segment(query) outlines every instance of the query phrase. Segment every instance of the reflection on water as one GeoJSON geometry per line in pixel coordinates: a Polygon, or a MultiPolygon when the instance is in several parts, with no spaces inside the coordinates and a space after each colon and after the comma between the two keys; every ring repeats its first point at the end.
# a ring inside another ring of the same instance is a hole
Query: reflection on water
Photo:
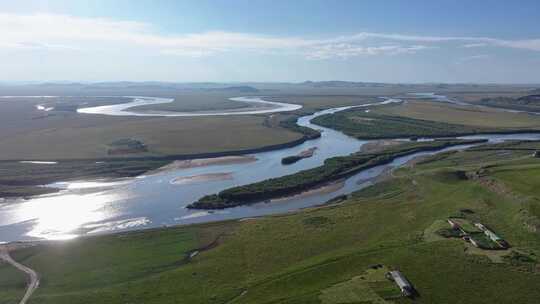
{"type": "Polygon", "coordinates": [[[86,181],[64,182],[59,182],[47,185],[47,187],[51,187],[53,188],[73,190],[78,189],[106,188],[128,184],[130,181],[128,179],[121,181],[123,180],[113,182],[109,182],[104,180],[102,181],[86,181]]]}
{"type": "Polygon", "coordinates": [[[121,200],[120,194],[112,193],[103,193],[75,194],[67,192],[55,195],[48,195],[32,199],[6,204],[0,208],[0,219],[3,225],[13,225],[19,223],[33,223],[24,234],[31,239],[68,239],[78,236],[77,232],[83,223],[95,222],[100,221],[114,215],[114,209],[108,206],[109,202],[121,200]]]}
{"type": "Polygon", "coordinates": [[[112,232],[117,230],[121,230],[133,228],[150,224],[152,221],[145,217],[140,217],[136,218],[128,219],[124,220],[112,221],[101,224],[89,224],[82,226],[87,232],[89,234],[95,233],[112,232]]]}
{"type": "Polygon", "coordinates": [[[214,111],[185,112],[171,111],[160,111],[150,110],[140,111],[128,110],[135,107],[171,103],[175,100],[171,98],[143,97],[132,97],[134,101],[127,103],[101,106],[77,109],[77,112],[83,114],[99,114],[117,116],[147,116],[170,117],[190,117],[213,116],[240,115],[264,114],[298,110],[303,107],[300,105],[268,101],[258,97],[244,97],[230,98],[231,101],[235,101],[264,106],[259,108],[247,107],[238,109],[214,111]]]}
{"type": "Polygon", "coordinates": [[[18,163],[33,164],[50,165],[57,164],[57,162],[53,161],[21,161],[18,163]]]}
{"type": "MultiPolygon", "coordinates": [[[[318,112],[312,115],[301,117],[298,121],[299,125],[322,130],[321,138],[309,141],[295,147],[255,154],[256,161],[243,163],[217,164],[157,172],[129,179],[69,182],[57,183],[53,186],[63,189],[58,193],[46,195],[26,200],[7,200],[0,204],[0,242],[23,240],[48,239],[67,239],[86,234],[108,233],[117,231],[222,220],[258,216],[292,211],[320,204],[337,196],[350,193],[371,185],[373,179],[392,168],[399,167],[416,156],[434,154],[440,152],[423,152],[399,158],[390,163],[365,170],[349,178],[332,192],[321,191],[314,195],[299,195],[279,200],[215,211],[190,210],[184,207],[205,195],[218,192],[227,188],[242,185],[289,174],[321,165],[327,158],[357,152],[366,142],[349,137],[340,132],[311,124],[310,120],[317,116],[350,108],[342,107],[318,112]],[[281,159],[286,156],[294,155],[313,147],[317,147],[317,152],[311,157],[287,166],[281,165],[281,159]],[[214,176],[227,171],[232,178],[214,180],[210,182],[200,181],[172,185],[171,180],[193,179],[193,176],[214,176]]],[[[468,136],[463,138],[487,138],[493,142],[515,139],[540,139],[540,134],[517,134],[515,135],[488,135],[468,136]]],[[[397,99],[386,99],[378,104],[384,104],[401,101],[397,99]]],[[[461,149],[465,147],[452,147],[444,150],[461,149]]]]}

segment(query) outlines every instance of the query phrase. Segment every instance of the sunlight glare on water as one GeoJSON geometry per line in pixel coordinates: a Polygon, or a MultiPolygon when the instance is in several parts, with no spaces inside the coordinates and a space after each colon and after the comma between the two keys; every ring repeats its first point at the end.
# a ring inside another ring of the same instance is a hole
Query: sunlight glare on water
{"type": "Polygon", "coordinates": [[[77,231],[84,223],[88,223],[101,221],[112,216],[113,211],[106,208],[106,202],[108,202],[120,199],[118,194],[93,193],[93,194],[80,195],[74,194],[50,196],[32,200],[31,202],[23,202],[16,210],[18,221],[35,221],[35,224],[27,234],[27,236],[52,240],[75,238],[78,235],[77,231]]]}

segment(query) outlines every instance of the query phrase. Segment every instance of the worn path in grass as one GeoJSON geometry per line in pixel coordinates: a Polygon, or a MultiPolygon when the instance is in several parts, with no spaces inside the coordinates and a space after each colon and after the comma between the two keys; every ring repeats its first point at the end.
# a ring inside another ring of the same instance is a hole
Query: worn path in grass
{"type": "Polygon", "coordinates": [[[0,259],[12,265],[19,270],[25,273],[29,276],[30,280],[27,286],[26,292],[23,297],[18,304],[25,304],[39,285],[39,277],[36,271],[17,262],[10,257],[8,245],[0,245],[0,259]]]}

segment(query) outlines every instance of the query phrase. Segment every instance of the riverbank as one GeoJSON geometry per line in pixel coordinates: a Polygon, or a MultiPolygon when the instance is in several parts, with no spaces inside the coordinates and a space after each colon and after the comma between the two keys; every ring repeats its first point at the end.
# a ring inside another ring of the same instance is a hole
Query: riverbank
{"type": "MultiPolygon", "coordinates": [[[[0,206],[0,216],[9,219],[17,219],[5,226],[2,241],[8,241],[63,238],[95,233],[110,233],[114,231],[133,230],[175,225],[217,221],[274,214],[280,214],[319,205],[338,196],[347,195],[368,185],[368,183],[356,184],[361,180],[371,180],[387,167],[399,167],[409,156],[399,157],[393,161],[368,170],[361,170],[347,178],[345,186],[335,192],[303,197],[292,196],[286,202],[251,204],[229,210],[211,212],[189,209],[185,206],[211,193],[218,193],[229,188],[271,178],[278,178],[314,168],[323,164],[324,160],[357,152],[366,141],[358,141],[337,131],[320,127],[324,134],[320,139],[287,150],[261,153],[254,155],[259,161],[248,164],[228,165],[227,170],[218,167],[193,168],[179,169],[178,175],[172,170],[133,178],[120,185],[113,183],[106,185],[91,183],[83,189],[77,184],[64,185],[62,193],[20,200],[20,204],[10,204],[10,200],[0,206]],[[205,183],[187,183],[178,188],[168,183],[178,176],[198,176],[202,174],[214,174],[232,171],[233,179],[223,179],[205,183]],[[313,146],[319,147],[316,154],[300,163],[290,166],[280,165],[281,158],[287,155],[295,155],[313,146]],[[75,223],[60,215],[68,210],[77,219],[75,223]],[[81,208],[70,203],[74,198],[84,203],[86,208],[81,208]],[[52,212],[40,213],[38,207],[46,204],[52,212]],[[96,223],[96,218],[101,219],[96,223]]],[[[297,119],[297,125],[308,128],[317,129],[310,121],[315,117],[344,110],[349,107],[341,107],[320,111],[297,119]]],[[[540,136],[530,134],[523,136],[480,136],[476,138],[504,141],[517,138],[537,140],[540,136]]],[[[394,99],[387,99],[377,104],[389,104],[399,102],[394,99]]],[[[272,125],[277,126],[280,119],[275,119],[272,125]]],[[[427,153],[439,153],[435,150],[427,153]]]]}
{"type": "MultiPolygon", "coordinates": [[[[36,270],[42,277],[41,286],[30,300],[45,304],[94,303],[169,303],[177,301],[188,303],[226,303],[233,299],[238,303],[318,303],[332,295],[339,300],[344,295],[357,302],[382,299],[389,294],[370,281],[370,270],[377,264],[399,269],[413,282],[420,295],[414,302],[419,304],[436,303],[442,304],[461,303],[489,304],[534,303],[540,295],[538,269],[539,235],[532,230],[538,205],[533,198],[539,196],[540,169],[538,161],[531,156],[531,149],[540,149],[538,142],[513,145],[509,155],[507,146],[490,145],[489,149],[470,149],[437,157],[414,167],[397,170],[394,178],[354,193],[339,204],[301,210],[279,215],[259,217],[255,220],[239,220],[155,229],[81,238],[67,242],[45,243],[11,253],[15,260],[36,270]],[[444,220],[463,212],[494,229],[514,247],[495,262],[484,252],[472,249],[462,242],[438,237],[434,232],[440,227],[449,227],[444,220]],[[465,169],[472,172],[488,167],[486,175],[504,183],[513,192],[506,194],[496,193],[476,180],[459,178],[455,173],[465,169]]],[[[10,268],[0,268],[0,298],[7,303],[16,303],[24,293],[25,283],[11,275],[10,268]]],[[[414,303],[401,297],[398,302],[414,303]]]]}
{"type": "Polygon", "coordinates": [[[486,142],[486,140],[468,140],[448,139],[423,142],[411,142],[402,144],[377,153],[355,153],[348,156],[327,159],[322,166],[311,169],[301,171],[297,173],[243,186],[227,189],[213,195],[208,195],[189,205],[189,209],[222,209],[288,196],[308,190],[327,183],[348,177],[360,171],[391,162],[398,157],[425,151],[439,150],[451,146],[471,144],[486,142]]]}
{"type": "Polygon", "coordinates": [[[171,183],[172,184],[178,185],[182,185],[194,183],[198,183],[215,181],[232,180],[233,176],[231,172],[224,172],[222,173],[215,173],[196,175],[192,176],[178,177],[172,180],[171,183]]]}
{"type": "Polygon", "coordinates": [[[212,164],[228,164],[255,161],[244,154],[253,154],[272,151],[294,147],[321,136],[319,131],[296,125],[297,117],[293,117],[279,123],[281,127],[300,134],[300,138],[280,144],[269,145],[255,148],[217,152],[155,156],[137,156],[67,159],[56,159],[45,162],[24,160],[0,160],[0,169],[3,173],[0,179],[0,197],[7,198],[27,197],[58,192],[57,188],[44,186],[55,183],[76,180],[85,180],[115,178],[132,177],[144,174],[149,174],[165,170],[174,170],[178,164],[179,168],[192,168],[188,163],[205,165],[212,164]]]}
{"type": "Polygon", "coordinates": [[[237,164],[248,163],[252,162],[257,161],[257,157],[251,156],[239,155],[241,156],[227,156],[211,158],[199,158],[184,160],[175,161],[162,167],[155,171],[149,174],[163,171],[176,170],[210,166],[215,165],[220,165],[237,164]]]}
{"type": "Polygon", "coordinates": [[[163,160],[118,160],[105,161],[62,161],[44,164],[42,163],[31,163],[7,161],[0,161],[0,196],[4,198],[26,197],[57,192],[59,188],[48,186],[57,182],[63,182],[79,180],[105,180],[138,176],[149,171],[157,169],[169,163],[169,161],[163,160]]]}

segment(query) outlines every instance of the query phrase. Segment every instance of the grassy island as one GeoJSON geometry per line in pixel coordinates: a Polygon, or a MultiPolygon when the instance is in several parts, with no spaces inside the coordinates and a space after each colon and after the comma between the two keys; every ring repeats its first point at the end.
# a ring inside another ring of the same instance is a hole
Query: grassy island
{"type": "Polygon", "coordinates": [[[187,207],[194,209],[221,209],[294,194],[334,181],[350,176],[362,170],[390,162],[398,157],[423,151],[430,151],[442,149],[450,146],[477,143],[484,140],[468,140],[449,139],[424,142],[410,142],[390,148],[378,153],[355,153],[348,156],[330,158],[326,160],[322,166],[298,172],[293,174],[224,190],[217,194],[205,196],[187,207]]]}
{"type": "Polygon", "coordinates": [[[320,116],[314,119],[313,123],[341,131],[348,135],[358,138],[365,139],[399,138],[414,137],[451,137],[463,135],[501,131],[501,129],[471,126],[404,117],[373,113],[357,109],[353,109],[333,114],[329,114],[320,116]]]}

